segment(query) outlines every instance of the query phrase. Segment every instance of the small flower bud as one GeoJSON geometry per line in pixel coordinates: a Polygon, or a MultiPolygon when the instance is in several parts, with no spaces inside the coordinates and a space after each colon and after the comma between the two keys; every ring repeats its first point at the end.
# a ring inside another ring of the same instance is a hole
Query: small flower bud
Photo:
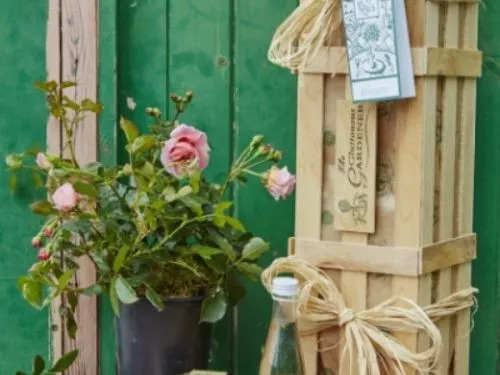
{"type": "Polygon", "coordinates": [[[157,118],[161,117],[161,112],[158,108],[154,107],[147,107],[146,109],[146,113],[150,116],[157,118]]]}
{"type": "Polygon", "coordinates": [[[282,160],[283,154],[281,151],[275,150],[271,155],[271,160],[275,162],[278,162],[282,160]]]}
{"type": "Polygon", "coordinates": [[[191,101],[193,97],[193,93],[190,89],[189,91],[187,91],[185,95],[185,99],[188,103],[191,102],[191,101]]]}
{"type": "Polygon", "coordinates": [[[179,99],[178,95],[174,94],[171,94],[170,97],[171,100],[175,103],[179,102],[180,98],[179,99]]]}
{"type": "Polygon", "coordinates": [[[43,231],[43,235],[48,238],[51,238],[53,236],[53,232],[52,228],[48,227],[46,227],[43,231]]]}
{"type": "Polygon", "coordinates": [[[255,148],[259,147],[262,143],[264,139],[264,136],[262,135],[257,135],[255,136],[254,136],[250,144],[251,147],[255,149],[255,148]]]}
{"type": "Polygon", "coordinates": [[[50,259],[51,255],[45,248],[43,248],[39,251],[38,255],[38,259],[41,261],[46,261],[50,259]]]}
{"type": "Polygon", "coordinates": [[[266,145],[260,146],[257,152],[258,155],[262,156],[266,156],[270,154],[273,150],[271,145],[267,144],[266,145]]]}
{"type": "Polygon", "coordinates": [[[40,236],[36,236],[32,239],[31,244],[33,248],[40,248],[42,245],[42,240],[40,236]]]}

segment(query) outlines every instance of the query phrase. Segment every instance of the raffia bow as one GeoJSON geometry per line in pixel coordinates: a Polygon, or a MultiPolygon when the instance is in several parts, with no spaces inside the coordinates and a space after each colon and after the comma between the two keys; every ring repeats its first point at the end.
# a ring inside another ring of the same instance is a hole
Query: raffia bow
{"type": "Polygon", "coordinates": [[[304,67],[318,52],[320,48],[327,44],[335,31],[338,30],[342,22],[342,18],[340,8],[340,0],[306,0],[279,26],[273,37],[268,52],[268,59],[273,63],[282,67],[290,69],[294,72],[304,67]]]}
{"type": "Polygon", "coordinates": [[[356,368],[359,375],[379,375],[383,372],[396,375],[406,375],[405,367],[410,368],[421,374],[430,373],[436,367],[442,347],[442,339],[440,331],[433,322],[472,307],[476,304],[475,295],[479,290],[473,288],[468,288],[455,293],[444,299],[427,307],[422,308],[410,299],[396,296],[368,310],[355,312],[348,308],[336,285],[324,272],[305,261],[294,257],[276,259],[272,265],[263,272],[262,277],[263,284],[270,292],[273,278],[282,273],[293,273],[302,282],[297,303],[298,318],[307,323],[307,327],[312,327],[308,333],[316,333],[334,327],[342,327],[344,338],[341,360],[341,366],[349,366],[341,369],[340,373],[351,373],[350,369],[356,368]],[[430,343],[428,348],[420,352],[414,352],[408,349],[389,333],[394,332],[414,333],[418,331],[428,336],[430,343]]]}

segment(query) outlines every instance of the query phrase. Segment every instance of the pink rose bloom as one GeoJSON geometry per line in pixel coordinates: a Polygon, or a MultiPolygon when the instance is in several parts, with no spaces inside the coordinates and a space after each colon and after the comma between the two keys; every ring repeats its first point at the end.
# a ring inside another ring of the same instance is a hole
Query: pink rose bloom
{"type": "Polygon", "coordinates": [[[36,158],[36,162],[39,167],[43,169],[49,169],[53,166],[52,165],[48,159],[45,154],[40,152],[41,153],[38,153],[36,158]]]}
{"type": "Polygon", "coordinates": [[[293,192],[296,181],[296,177],[289,172],[287,166],[281,169],[273,165],[268,172],[267,176],[267,180],[265,185],[267,189],[273,198],[278,201],[280,198],[283,199],[290,195],[293,192]]]}
{"type": "Polygon", "coordinates": [[[208,166],[210,149],[208,145],[206,134],[193,127],[183,124],[181,124],[172,131],[170,135],[171,138],[165,143],[161,153],[161,162],[168,172],[178,178],[182,177],[187,173],[194,170],[203,170],[208,166]]]}
{"type": "Polygon", "coordinates": [[[65,183],[56,190],[52,197],[52,199],[57,210],[64,212],[68,212],[75,208],[80,198],[79,194],[74,190],[73,186],[69,183],[65,183]]]}

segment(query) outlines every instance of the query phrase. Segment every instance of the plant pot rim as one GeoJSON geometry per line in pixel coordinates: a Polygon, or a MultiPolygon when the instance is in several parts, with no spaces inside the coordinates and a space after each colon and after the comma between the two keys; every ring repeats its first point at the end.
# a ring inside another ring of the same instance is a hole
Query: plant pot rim
{"type": "MultiPolygon", "coordinates": [[[[169,297],[162,297],[162,301],[165,303],[174,303],[193,302],[200,302],[204,300],[206,296],[193,296],[179,297],[171,296],[169,297]]],[[[139,301],[143,302],[147,302],[150,303],[147,299],[146,297],[141,297],[140,296],[139,301]]]]}

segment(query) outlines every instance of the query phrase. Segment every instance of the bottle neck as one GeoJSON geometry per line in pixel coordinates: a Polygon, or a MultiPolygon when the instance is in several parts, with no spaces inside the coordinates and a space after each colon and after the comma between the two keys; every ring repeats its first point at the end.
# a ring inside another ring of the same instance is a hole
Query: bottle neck
{"type": "Polygon", "coordinates": [[[297,302],[296,297],[285,297],[273,295],[273,299],[274,303],[273,308],[273,317],[281,324],[288,324],[295,323],[297,319],[296,308],[297,302]]]}

